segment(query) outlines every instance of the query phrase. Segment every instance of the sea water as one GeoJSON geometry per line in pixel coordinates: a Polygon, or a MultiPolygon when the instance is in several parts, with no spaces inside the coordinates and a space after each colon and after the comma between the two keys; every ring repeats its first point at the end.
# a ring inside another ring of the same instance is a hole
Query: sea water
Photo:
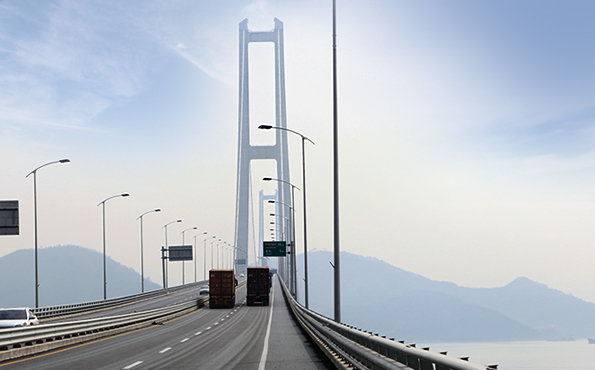
{"type": "Polygon", "coordinates": [[[481,365],[489,365],[498,364],[498,370],[595,370],[595,344],[589,344],[586,339],[573,341],[536,341],[481,343],[438,343],[430,344],[418,343],[417,348],[430,347],[430,352],[438,352],[447,351],[449,356],[458,357],[469,357],[469,362],[481,365]]]}

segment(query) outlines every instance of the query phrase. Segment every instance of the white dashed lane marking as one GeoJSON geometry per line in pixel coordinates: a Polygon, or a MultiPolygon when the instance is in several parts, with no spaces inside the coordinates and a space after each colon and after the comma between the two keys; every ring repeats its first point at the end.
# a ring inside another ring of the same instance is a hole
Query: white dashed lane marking
{"type": "MultiPolygon", "coordinates": [[[[124,370],[132,369],[133,368],[143,363],[143,361],[138,361],[136,362],[131,364],[126,367],[124,367],[124,370]]],[[[225,318],[229,318],[229,316],[234,314],[239,308],[239,307],[233,311],[219,321],[225,321],[225,318]]],[[[162,354],[172,349],[171,347],[168,347],[158,352],[162,354]]],[[[180,343],[183,343],[189,340],[191,338],[185,338],[180,341],[180,343]]],[[[193,335],[197,336],[203,333],[200,331],[198,332],[193,335]]],[[[213,324],[213,326],[217,326],[220,322],[217,322],[213,324]]],[[[209,330],[212,328],[211,326],[205,329],[205,330],[209,330]]]]}
{"type": "Polygon", "coordinates": [[[130,369],[142,363],[144,361],[138,361],[134,363],[130,365],[129,365],[126,367],[124,367],[125,370],[130,369]]]}

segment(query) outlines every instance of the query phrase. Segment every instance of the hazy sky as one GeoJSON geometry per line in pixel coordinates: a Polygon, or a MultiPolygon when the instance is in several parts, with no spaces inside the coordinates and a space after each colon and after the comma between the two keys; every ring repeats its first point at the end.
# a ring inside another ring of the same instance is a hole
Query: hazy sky
{"type": "MultiPolygon", "coordinates": [[[[594,3],[590,1],[371,0],[366,2],[337,0],[337,30],[339,87],[341,249],[379,258],[404,269],[435,279],[473,287],[503,286],[521,275],[595,303],[595,247],[595,47],[594,3]]],[[[0,238],[0,256],[33,245],[33,180],[24,176],[43,163],[68,157],[72,163],[48,166],[37,173],[40,247],[73,244],[102,251],[102,213],[98,203],[109,196],[129,191],[131,197],[112,199],[106,203],[107,254],[116,260],[140,271],[139,215],[156,207],[163,211],[144,216],[145,274],[161,283],[160,248],[165,239],[163,225],[178,218],[184,222],[168,226],[169,244],[180,244],[182,230],[192,227],[233,244],[234,234],[238,108],[238,23],[247,17],[250,31],[272,30],[274,17],[284,22],[288,126],[317,142],[307,147],[309,248],[332,250],[332,1],[246,1],[130,0],[125,2],[0,0],[0,199],[20,201],[21,236],[0,238]]],[[[271,142],[273,133],[255,130],[260,123],[272,123],[272,45],[254,44],[251,50],[251,117],[254,128],[253,144],[271,142]]],[[[269,162],[253,164],[253,191],[274,189],[260,178],[275,175],[269,162]]],[[[293,183],[301,186],[300,139],[289,136],[293,183]]],[[[171,285],[181,282],[180,263],[171,266],[171,285]]],[[[193,264],[186,264],[187,281],[193,281],[193,264]]],[[[193,229],[185,233],[187,245],[197,233],[193,229]]],[[[301,247],[301,221],[296,230],[301,247]]],[[[298,220],[302,205],[298,195],[298,220]]]]}

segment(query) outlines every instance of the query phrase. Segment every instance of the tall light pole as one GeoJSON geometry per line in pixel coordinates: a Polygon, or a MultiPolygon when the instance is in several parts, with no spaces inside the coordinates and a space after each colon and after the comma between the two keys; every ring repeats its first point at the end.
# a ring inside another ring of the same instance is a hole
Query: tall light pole
{"type": "Polygon", "coordinates": [[[237,249],[234,245],[230,245],[232,249],[231,248],[230,264],[230,268],[233,269],[234,267],[235,254],[237,249]]]}
{"type": "MultiPolygon", "coordinates": [[[[293,209],[293,207],[287,204],[282,202],[278,202],[274,200],[268,200],[268,203],[272,203],[273,204],[277,203],[285,206],[289,208],[290,215],[292,213],[293,209]]],[[[290,243],[292,239],[293,241],[294,242],[290,244],[294,245],[293,244],[295,241],[294,237],[290,237],[290,243]]],[[[290,280],[294,278],[296,278],[290,274],[290,280]]],[[[289,228],[288,226],[288,229],[292,230],[296,230],[293,228],[289,228]]],[[[275,216],[275,214],[271,214],[271,216],[275,216]]],[[[290,286],[294,286],[292,285],[290,284],[290,286]]],[[[279,215],[278,215],[276,216],[281,216],[279,215]]],[[[283,216],[282,216],[280,217],[285,217],[283,216]]],[[[292,269],[291,271],[293,271],[292,269]]]]}
{"type": "Polygon", "coordinates": [[[217,260],[217,264],[216,264],[218,269],[221,269],[220,258],[220,244],[223,243],[221,239],[219,239],[215,246],[216,250],[217,260]]]}
{"type": "Polygon", "coordinates": [[[227,247],[227,255],[226,262],[227,268],[231,269],[232,267],[232,262],[233,248],[232,246],[228,244],[227,247]]]}
{"type": "MultiPolygon", "coordinates": [[[[167,257],[164,256],[162,263],[163,285],[163,289],[168,288],[168,263],[165,261],[167,257]]],[[[167,226],[171,224],[176,223],[183,222],[181,221],[183,220],[180,219],[169,222],[162,227],[165,231],[165,251],[169,250],[168,249],[168,241],[167,226]]]]}
{"type": "Polygon", "coordinates": [[[155,212],[159,212],[162,211],[158,208],[151,210],[144,213],[140,215],[136,220],[140,219],[140,244],[141,266],[141,292],[144,292],[144,265],[143,238],[143,216],[149,213],[155,212]]]}
{"type": "Polygon", "coordinates": [[[218,247],[218,264],[219,268],[224,268],[224,257],[225,245],[228,243],[223,241],[219,249],[219,244],[218,247]],[[221,258],[221,262],[219,262],[219,251],[220,249],[221,258]]]}
{"type": "Polygon", "coordinates": [[[196,269],[197,263],[196,265],[197,257],[197,252],[196,241],[196,237],[200,235],[204,235],[208,233],[207,232],[203,232],[193,236],[194,241],[193,246],[194,244],[194,253],[193,257],[194,261],[194,281],[196,284],[197,280],[197,267],[196,269]]]}
{"type": "Polygon", "coordinates": [[[205,238],[203,241],[203,250],[204,254],[203,263],[203,280],[207,281],[206,277],[206,273],[207,269],[206,270],[207,253],[206,240],[213,238],[215,238],[217,237],[213,235],[212,237],[205,238]]]}
{"type": "MultiPolygon", "coordinates": [[[[182,285],[186,284],[185,283],[185,261],[182,261],[182,285]]],[[[197,227],[193,227],[186,229],[181,232],[182,238],[182,246],[184,246],[185,242],[184,236],[186,231],[190,230],[197,229],[197,227]]]]}
{"type": "Polygon", "coordinates": [[[26,178],[33,173],[34,183],[34,233],[35,255],[35,307],[38,308],[39,306],[38,289],[39,285],[38,278],[38,243],[37,220],[37,207],[36,184],[36,174],[39,169],[46,166],[57,163],[68,163],[71,161],[68,159],[60,159],[62,160],[52,161],[44,164],[36,168],[26,175],[26,178]]]}
{"type": "Polygon", "coordinates": [[[217,267],[221,269],[222,268],[222,264],[220,261],[220,256],[222,253],[223,247],[225,244],[225,242],[220,242],[216,244],[217,258],[217,267]]]}
{"type": "MultiPolygon", "coordinates": [[[[294,286],[293,281],[294,278],[293,273],[293,260],[292,255],[294,254],[293,249],[294,251],[295,240],[294,235],[292,235],[293,226],[292,219],[279,214],[271,213],[270,212],[270,216],[275,217],[280,217],[284,219],[281,225],[288,225],[285,228],[288,230],[284,239],[286,242],[288,241],[287,245],[290,247],[290,258],[284,260],[287,268],[290,272],[288,278],[287,275],[285,280],[289,285],[290,290],[292,294],[295,294],[293,287],[294,286]]],[[[292,208],[290,207],[289,214],[291,218],[291,213],[292,208]]]]}
{"type": "Polygon", "coordinates": [[[280,179],[273,178],[269,177],[264,177],[262,181],[278,181],[290,185],[292,189],[292,200],[291,205],[292,203],[293,212],[289,214],[293,215],[292,216],[292,232],[293,240],[291,248],[291,262],[293,267],[291,271],[292,279],[292,283],[293,287],[292,288],[294,295],[297,300],[297,291],[296,278],[295,280],[296,274],[296,257],[295,234],[295,208],[294,189],[300,190],[298,187],[287,181],[280,179]]]}
{"type": "Polygon", "coordinates": [[[303,221],[304,241],[304,267],[305,299],[305,307],[309,310],[309,299],[308,276],[307,234],[307,227],[306,204],[306,175],[305,152],[305,142],[306,140],[310,142],[314,145],[316,144],[311,140],[300,133],[284,127],[275,126],[267,125],[260,125],[258,129],[278,129],[288,131],[297,135],[301,137],[302,141],[302,173],[303,215],[304,223],[303,221]]]}
{"type": "Polygon", "coordinates": [[[281,240],[285,240],[286,230],[285,231],[286,226],[284,224],[280,224],[276,222],[272,221],[269,223],[272,225],[279,225],[281,226],[279,232],[276,234],[280,234],[281,240]]]}
{"type": "MultiPolygon", "coordinates": [[[[210,244],[211,248],[211,269],[213,269],[214,268],[213,263],[213,243],[217,241],[216,240],[212,240],[210,244]]],[[[221,241],[221,239],[218,240],[221,241]]]]}
{"type": "Polygon", "coordinates": [[[123,193],[121,194],[115,195],[107,198],[100,202],[97,206],[102,205],[103,223],[103,265],[104,289],[104,301],[107,297],[107,290],[106,267],[106,248],[105,225],[105,204],[108,200],[119,197],[127,197],[130,195],[127,193],[123,193]]]}
{"type": "Polygon", "coordinates": [[[332,33],[333,45],[332,47],[333,51],[333,177],[334,189],[333,193],[334,207],[334,293],[334,320],[341,323],[340,276],[340,241],[339,218],[339,179],[338,146],[338,128],[337,77],[337,58],[336,35],[336,1],[333,0],[332,13],[333,11],[333,29],[332,33]]]}

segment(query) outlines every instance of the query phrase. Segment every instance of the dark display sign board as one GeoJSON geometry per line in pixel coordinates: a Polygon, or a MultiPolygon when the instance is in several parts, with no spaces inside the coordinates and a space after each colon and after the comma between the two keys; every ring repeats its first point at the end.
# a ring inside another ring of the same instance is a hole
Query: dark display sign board
{"type": "Polygon", "coordinates": [[[286,241],[263,241],[263,257],[286,257],[286,241]]]}
{"type": "Polygon", "coordinates": [[[169,246],[168,251],[169,261],[185,261],[189,260],[189,261],[193,260],[192,245],[186,245],[182,246],[169,246]]]}
{"type": "Polygon", "coordinates": [[[19,235],[19,223],[18,200],[10,200],[8,201],[4,200],[0,202],[0,235],[19,235]]]}

